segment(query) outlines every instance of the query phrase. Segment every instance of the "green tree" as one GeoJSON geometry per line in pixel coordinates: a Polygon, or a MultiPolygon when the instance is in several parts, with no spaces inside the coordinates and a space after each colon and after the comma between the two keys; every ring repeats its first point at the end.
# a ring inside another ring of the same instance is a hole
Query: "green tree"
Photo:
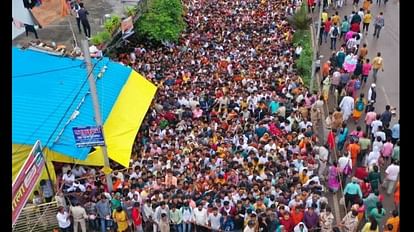
{"type": "Polygon", "coordinates": [[[302,5],[298,12],[295,13],[292,19],[293,26],[298,30],[308,30],[310,25],[312,21],[312,18],[308,16],[306,4],[302,4],[302,5]]]}
{"type": "Polygon", "coordinates": [[[310,30],[298,30],[294,32],[293,41],[295,47],[299,44],[301,45],[303,49],[299,59],[295,60],[295,65],[297,70],[299,74],[302,78],[306,86],[309,86],[311,80],[312,70],[313,49],[312,47],[311,34],[310,30]]]}
{"type": "Polygon", "coordinates": [[[154,0],[149,3],[147,11],[141,16],[135,24],[135,29],[138,36],[142,38],[146,38],[155,43],[155,44],[159,44],[163,42],[177,42],[179,38],[181,33],[185,29],[185,24],[183,18],[183,7],[180,0],[154,0]]]}

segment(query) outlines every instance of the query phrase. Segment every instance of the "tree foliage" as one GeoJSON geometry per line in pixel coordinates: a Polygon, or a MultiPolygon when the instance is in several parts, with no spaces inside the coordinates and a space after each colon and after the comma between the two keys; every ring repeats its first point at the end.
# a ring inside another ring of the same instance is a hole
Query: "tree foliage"
{"type": "Polygon", "coordinates": [[[124,9],[126,14],[128,17],[131,16],[135,16],[137,12],[138,8],[135,6],[126,6],[124,9]]]}
{"type": "Polygon", "coordinates": [[[293,42],[296,47],[299,43],[301,45],[303,49],[301,54],[299,58],[295,61],[296,67],[300,76],[301,76],[306,86],[309,86],[311,78],[312,71],[312,64],[313,54],[311,36],[310,30],[298,30],[300,31],[295,31],[293,38],[293,42]]]}
{"type": "Polygon", "coordinates": [[[119,16],[115,15],[114,15],[110,17],[112,18],[106,20],[104,24],[105,30],[111,34],[112,34],[118,29],[121,24],[121,18],[119,16]]]}
{"type": "Polygon", "coordinates": [[[293,17],[293,24],[296,30],[308,30],[310,25],[312,21],[312,17],[308,16],[306,4],[302,4],[302,5],[298,12],[295,13],[293,17]]]}
{"type": "Polygon", "coordinates": [[[138,20],[135,24],[135,29],[138,36],[144,37],[157,44],[165,42],[177,42],[179,38],[181,33],[185,29],[185,24],[183,18],[183,7],[180,0],[152,0],[149,4],[147,10],[138,20]]]}
{"type": "Polygon", "coordinates": [[[107,31],[103,31],[101,32],[100,32],[96,35],[91,38],[91,43],[96,46],[100,45],[107,42],[111,40],[111,34],[107,31]]]}

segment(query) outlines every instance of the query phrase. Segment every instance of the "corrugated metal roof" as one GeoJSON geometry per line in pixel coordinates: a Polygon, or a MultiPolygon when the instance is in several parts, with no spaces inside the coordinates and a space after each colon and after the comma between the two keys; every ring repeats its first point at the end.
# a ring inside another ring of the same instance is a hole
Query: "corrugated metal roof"
{"type": "MultiPolygon", "coordinates": [[[[87,80],[87,71],[83,60],[55,56],[33,51],[13,48],[12,53],[12,143],[31,145],[37,140],[41,140],[42,144],[57,152],[82,160],[86,158],[91,148],[76,148],[72,128],[95,125],[93,108],[87,80]],[[65,127],[72,114],[81,102],[84,97],[84,101],[80,108],[80,114],[65,127]],[[58,135],[63,129],[63,134],[57,142],[52,146],[58,135]]],[[[131,68],[122,65],[111,61],[107,57],[100,60],[93,60],[94,65],[98,61],[94,69],[95,78],[105,64],[108,67],[102,78],[97,80],[97,89],[102,117],[105,122],[119,94],[131,73],[131,68]]]]}

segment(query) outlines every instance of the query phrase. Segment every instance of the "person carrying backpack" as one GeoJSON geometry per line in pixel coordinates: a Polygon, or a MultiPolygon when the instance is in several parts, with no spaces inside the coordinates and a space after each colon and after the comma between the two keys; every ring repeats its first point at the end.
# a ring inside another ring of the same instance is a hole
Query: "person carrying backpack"
{"type": "Polygon", "coordinates": [[[182,226],[183,232],[190,232],[192,227],[193,220],[194,214],[191,207],[189,207],[189,203],[187,201],[180,209],[180,213],[181,211],[183,221],[182,222],[182,226]]]}
{"type": "Polygon", "coordinates": [[[332,50],[336,50],[336,43],[337,39],[339,36],[339,29],[336,23],[335,23],[333,27],[332,26],[330,30],[329,34],[330,32],[331,41],[331,45],[330,49],[332,50]]]}
{"type": "Polygon", "coordinates": [[[353,113],[353,118],[356,124],[358,122],[362,115],[364,111],[367,104],[366,98],[365,100],[364,97],[364,93],[361,93],[359,99],[358,97],[355,101],[355,107],[353,113]]]}

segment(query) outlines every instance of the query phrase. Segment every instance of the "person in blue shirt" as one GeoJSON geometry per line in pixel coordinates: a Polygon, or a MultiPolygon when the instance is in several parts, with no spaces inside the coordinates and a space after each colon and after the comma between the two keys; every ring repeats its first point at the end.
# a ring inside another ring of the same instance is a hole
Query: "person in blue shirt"
{"type": "Polygon", "coordinates": [[[354,204],[358,199],[356,198],[362,199],[362,192],[359,184],[358,183],[358,179],[354,177],[353,177],[351,182],[347,184],[344,190],[345,200],[345,204],[347,208],[349,207],[349,203],[354,204]]]}
{"type": "Polygon", "coordinates": [[[260,140],[260,138],[267,132],[267,128],[263,125],[265,124],[260,124],[259,126],[255,131],[256,133],[260,140]]]}
{"type": "Polygon", "coordinates": [[[392,144],[393,142],[394,146],[399,139],[400,135],[400,121],[399,119],[397,123],[393,125],[392,130],[392,144]]]}
{"type": "Polygon", "coordinates": [[[222,212],[222,217],[220,219],[220,225],[221,223],[220,229],[223,231],[233,231],[234,229],[234,222],[232,218],[232,217],[227,215],[227,212],[223,211],[225,212],[222,212]]]}
{"type": "Polygon", "coordinates": [[[340,128],[340,133],[338,133],[338,140],[337,145],[338,151],[342,151],[343,148],[346,140],[348,136],[348,129],[346,123],[343,123],[342,126],[341,130],[340,128]]]}
{"type": "Polygon", "coordinates": [[[275,114],[279,108],[279,102],[275,101],[276,100],[271,100],[268,106],[271,112],[271,114],[275,114]]]}

